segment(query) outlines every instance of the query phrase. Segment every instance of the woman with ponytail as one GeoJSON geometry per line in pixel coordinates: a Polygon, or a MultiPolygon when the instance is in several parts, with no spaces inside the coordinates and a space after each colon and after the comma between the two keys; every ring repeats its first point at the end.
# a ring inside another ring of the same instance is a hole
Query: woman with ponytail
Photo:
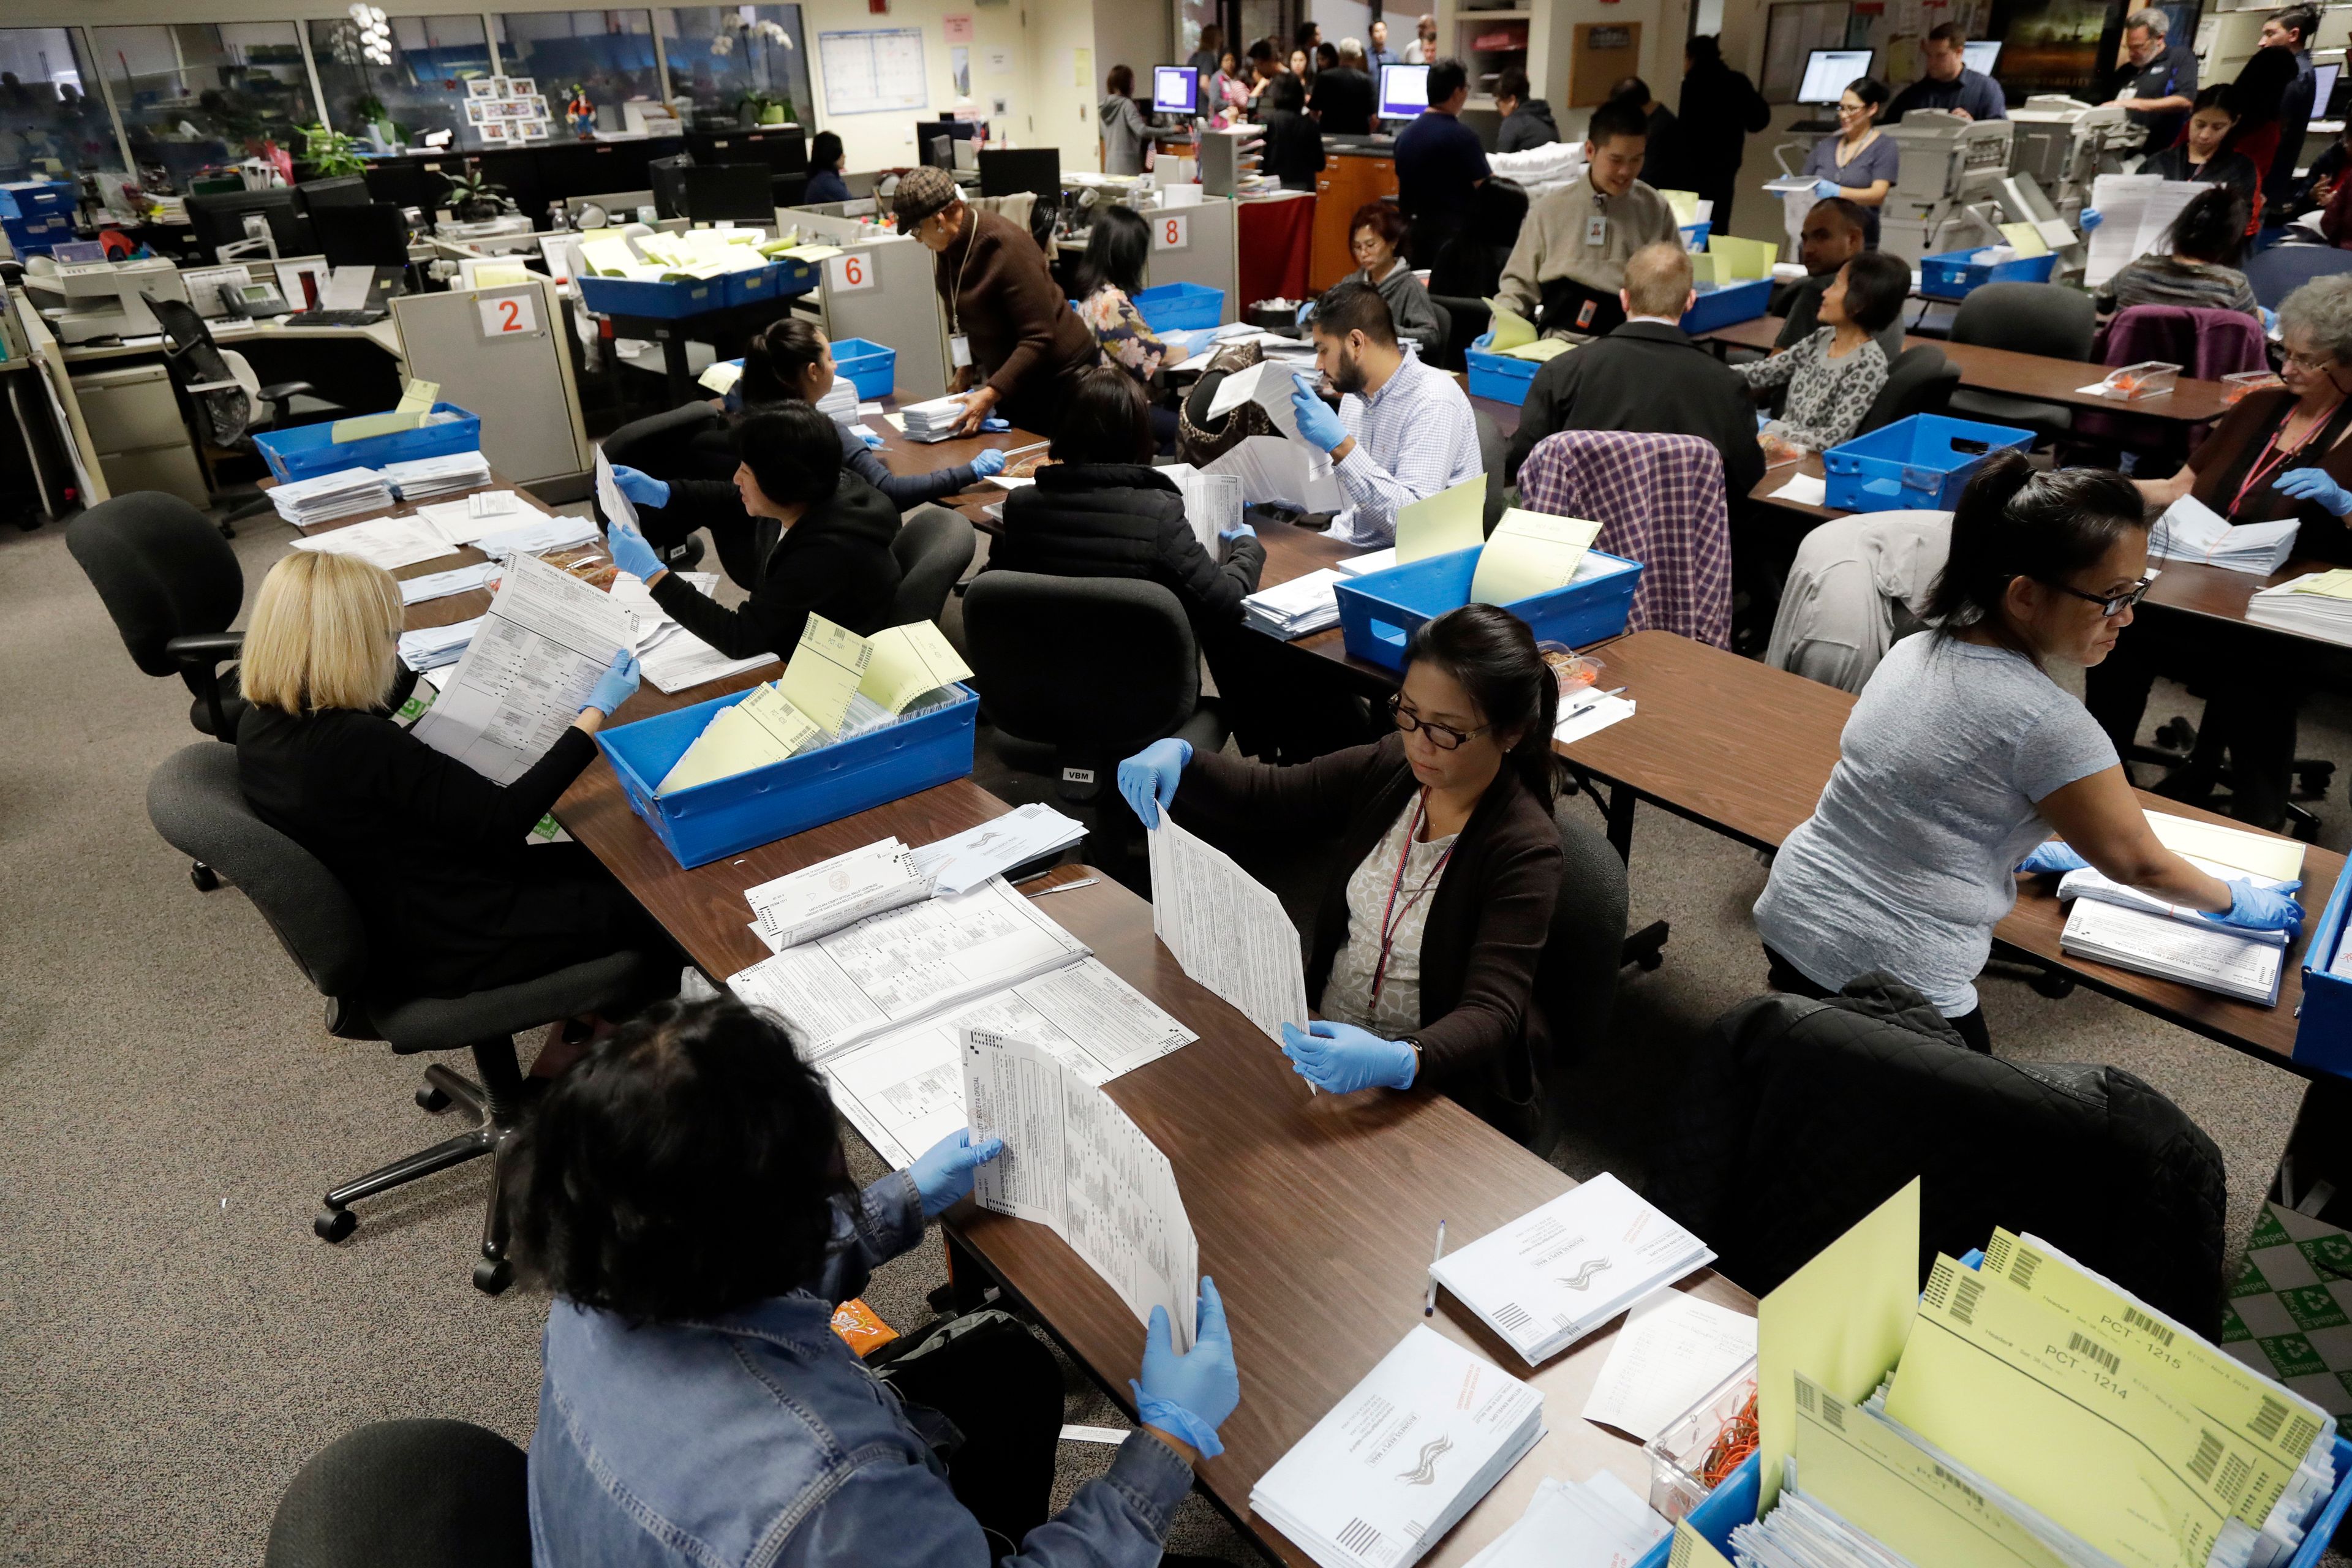
{"type": "Polygon", "coordinates": [[[2291,883],[2274,890],[2210,876],[2164,847],[2148,827],[2111,742],[2080,701],[2051,679],[2050,665],[2095,666],[2110,653],[2147,585],[2146,510],[2130,479],[2090,468],[2036,474],[2020,454],[1991,458],[1967,487],[1954,518],[1948,560],[1929,595],[1928,630],[1897,642],[1866,684],[1842,734],[1840,759],[1813,814],[1782,846],[1755,913],[1774,988],[1811,996],[1831,995],[1861,973],[1879,969],[1920,990],[1974,1049],[1990,1049],[1974,980],[1989,956],[1992,929],[2015,901],[2014,871],[2057,874],[2084,866],[2230,927],[2294,931],[2303,918],[2291,883]]]}
{"type": "Polygon", "coordinates": [[[1551,750],[1558,687],[1526,624],[1498,607],[1475,604],[1427,622],[1412,639],[1401,693],[1390,704],[1397,733],[1287,768],[1194,752],[1181,739],[1160,740],[1119,765],[1118,789],[1149,828],[1181,793],[1187,821],[1218,837],[1256,833],[1332,844],[1331,870],[1313,928],[1306,974],[1307,1001],[1320,1016],[1306,1032],[1286,1023],[1284,1048],[1300,1076],[1324,1092],[1436,1087],[1522,1142],[1535,1135],[1541,1067],[1551,1059],[1551,1027],[1531,995],[1561,882],[1562,852],[1551,815],[1559,765],[1551,750]]]}

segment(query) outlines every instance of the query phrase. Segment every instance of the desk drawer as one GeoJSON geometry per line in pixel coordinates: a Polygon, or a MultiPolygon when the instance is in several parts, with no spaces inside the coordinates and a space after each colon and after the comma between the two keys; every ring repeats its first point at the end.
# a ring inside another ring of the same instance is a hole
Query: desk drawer
{"type": "Polygon", "coordinates": [[[92,373],[73,377],[73,386],[95,449],[100,457],[173,443],[185,446],[189,440],[165,366],[152,363],[92,373]]]}
{"type": "Polygon", "coordinates": [[[140,490],[159,490],[177,496],[201,510],[211,505],[203,473],[194,452],[184,436],[177,444],[152,446],[142,449],[100,455],[100,465],[110,494],[120,496],[140,490]]]}

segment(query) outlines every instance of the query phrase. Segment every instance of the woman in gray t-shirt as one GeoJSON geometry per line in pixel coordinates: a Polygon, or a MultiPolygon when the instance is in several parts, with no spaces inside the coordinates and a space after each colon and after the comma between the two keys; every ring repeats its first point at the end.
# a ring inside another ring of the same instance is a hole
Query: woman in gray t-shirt
{"type": "Polygon", "coordinates": [[[2273,892],[2209,876],[2162,846],[2148,827],[2110,742],[2077,700],[2049,679],[2047,664],[2095,665],[2108,654],[2146,586],[2147,523],[2136,489],[2117,474],[2083,468],[2037,475],[2017,453],[1998,455],[1969,484],[1954,518],[1949,560],[1931,592],[1927,616],[1937,627],[1896,643],[1865,686],[1842,734],[1840,759],[1815,810],[1781,847],[1754,913],[1777,989],[1829,995],[1865,971],[1884,970],[1920,990],[1975,1049],[1990,1049],[1974,981],[1989,955],[1992,929],[2015,901],[2014,870],[2062,871],[2084,865],[2235,927],[2294,931],[2303,917],[2290,887],[2273,892]],[[2068,843],[2042,843],[2054,827],[2068,843]]]}

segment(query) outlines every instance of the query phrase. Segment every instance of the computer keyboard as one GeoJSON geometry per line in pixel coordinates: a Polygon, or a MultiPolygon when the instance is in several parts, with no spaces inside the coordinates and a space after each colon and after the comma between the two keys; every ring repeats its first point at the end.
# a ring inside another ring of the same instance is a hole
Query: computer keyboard
{"type": "Polygon", "coordinates": [[[281,324],[288,327],[344,327],[367,325],[385,319],[389,312],[380,308],[342,310],[317,310],[297,312],[281,318],[281,324]]]}

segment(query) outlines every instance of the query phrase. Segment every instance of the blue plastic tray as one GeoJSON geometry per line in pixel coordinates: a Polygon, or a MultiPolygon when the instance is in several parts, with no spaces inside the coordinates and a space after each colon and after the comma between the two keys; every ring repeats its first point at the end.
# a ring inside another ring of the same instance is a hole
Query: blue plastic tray
{"type": "Polygon", "coordinates": [[[731,307],[794,296],[814,288],[818,278],[814,264],[795,258],[772,261],[761,268],[724,275],[727,305],[731,307]]]}
{"type": "Polygon", "coordinates": [[[1704,251],[1712,228],[1711,219],[1680,226],[1679,231],[1683,238],[1685,249],[1695,252],[1704,251]]]}
{"type": "Polygon", "coordinates": [[[837,373],[854,382],[861,401],[877,401],[889,397],[895,390],[896,349],[858,338],[835,339],[831,344],[837,373]]]}
{"type": "Polygon", "coordinates": [[[77,185],[74,182],[27,181],[0,184],[0,217],[33,220],[53,217],[70,219],[77,206],[77,185]]]}
{"type": "Polygon", "coordinates": [[[1971,261],[1976,249],[1929,255],[1922,258],[1919,293],[1924,297],[1957,300],[1987,282],[2000,281],[2048,282],[2058,258],[2054,252],[2035,258],[2023,258],[1981,266],[1971,261]]]}
{"type": "Polygon", "coordinates": [[[1913,416],[1823,452],[1828,507],[1843,510],[1952,510],[1975,470],[1996,450],[2029,450],[2035,438],[2032,431],[1932,415],[1913,416]]]}
{"type": "Polygon", "coordinates": [[[1687,333],[1697,334],[1766,315],[1774,284],[1769,278],[1743,280],[1699,291],[1696,300],[1681,319],[1680,326],[1687,333]]]}
{"type": "MultiPolygon", "coordinates": [[[[1340,580],[1335,590],[1347,652],[1392,670],[1402,670],[1412,635],[1428,620],[1466,605],[1481,551],[1472,548],[1340,580]]],[[[1592,551],[1587,560],[1615,563],[1615,569],[1505,606],[1531,627],[1537,638],[1578,647],[1619,635],[1625,629],[1643,564],[1592,551]]]]}
{"type": "Polygon", "coordinates": [[[651,281],[583,275],[575,278],[583,307],[596,314],[673,320],[724,308],[728,302],[728,284],[726,276],[705,280],[651,281]]]}
{"type": "Polygon", "coordinates": [[[1478,337],[1465,353],[1470,395],[1522,406],[1534,375],[1544,363],[1493,353],[1486,347],[1492,340],[1492,331],[1478,337]]]}
{"type": "Polygon", "coordinates": [[[2292,1059],[2345,1076],[2352,1076],[2352,982],[2326,972],[2341,939],[2352,904],[2352,874],[2339,877],[2312,931],[2303,963],[2303,996],[2292,1059]]]}
{"type": "Polygon", "coordinates": [[[457,419],[340,444],[331,440],[331,421],[257,433],[253,438],[275,477],[281,481],[298,480],[355,467],[379,468],[385,464],[479,449],[480,417],[452,404],[439,402],[433,410],[458,415],[457,419]]]}
{"type": "Polygon", "coordinates": [[[719,710],[743,700],[749,689],[597,733],[597,743],[611,762],[633,808],[684,868],[691,868],[828,823],[971,773],[978,698],[967,687],[956,686],[957,700],[885,729],[797,755],[779,763],[659,797],[653,791],[719,710]]]}
{"type": "Polygon", "coordinates": [[[1132,304],[1154,331],[1216,327],[1223,317],[1224,290],[1195,283],[1180,281],[1144,289],[1133,297],[1132,304]]]}

